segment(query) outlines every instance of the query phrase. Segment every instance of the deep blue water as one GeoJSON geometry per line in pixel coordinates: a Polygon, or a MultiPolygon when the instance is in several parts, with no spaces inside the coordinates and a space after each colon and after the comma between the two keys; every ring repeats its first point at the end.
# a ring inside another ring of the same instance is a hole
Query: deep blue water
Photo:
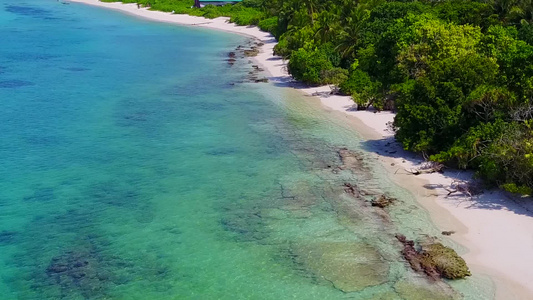
{"type": "MultiPolygon", "coordinates": [[[[245,60],[229,67],[226,54],[247,41],[244,37],[212,31],[152,23],[115,12],[76,4],[64,5],[56,1],[30,0],[25,1],[2,0],[0,6],[0,299],[429,299],[444,299],[460,295],[445,284],[434,284],[411,272],[400,256],[394,233],[400,231],[412,238],[437,232],[422,209],[417,208],[409,194],[391,184],[371,159],[362,170],[331,172],[340,163],[337,150],[346,146],[366,157],[357,134],[304,98],[269,85],[242,83],[251,67],[245,60]],[[344,182],[353,182],[373,190],[395,193],[410,209],[390,209],[394,223],[383,222],[362,202],[350,198],[342,191],[344,182]]],[[[471,281],[454,286],[467,295],[480,295],[471,281]]]]}

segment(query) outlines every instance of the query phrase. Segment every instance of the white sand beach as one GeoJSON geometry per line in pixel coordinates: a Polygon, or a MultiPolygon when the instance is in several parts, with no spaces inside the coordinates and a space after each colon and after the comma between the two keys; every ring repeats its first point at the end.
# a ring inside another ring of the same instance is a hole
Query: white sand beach
{"type": "MultiPolygon", "coordinates": [[[[447,187],[456,179],[467,179],[472,177],[471,173],[452,170],[442,173],[424,174],[416,176],[404,171],[417,168],[423,162],[420,158],[401,149],[399,145],[393,141],[393,133],[387,130],[387,123],[393,120],[394,114],[390,112],[356,111],[352,110],[353,102],[349,97],[343,96],[320,97],[325,109],[344,112],[347,118],[355,118],[356,129],[362,136],[371,141],[372,151],[390,172],[390,177],[398,184],[410,190],[429,212],[435,224],[443,231],[456,231],[450,238],[468,249],[468,253],[462,255],[471,269],[475,273],[489,276],[496,284],[496,299],[533,299],[533,203],[511,198],[501,191],[487,191],[481,195],[473,198],[460,194],[448,195],[447,187]]],[[[287,73],[284,60],[272,54],[276,41],[273,36],[252,26],[237,26],[228,22],[228,18],[207,19],[200,17],[173,14],[138,8],[136,4],[104,3],[97,0],[71,0],[71,1],[113,9],[154,21],[164,22],[215,29],[244,35],[258,39],[264,43],[260,53],[255,59],[269,74],[269,80],[288,87],[296,88],[311,96],[317,92],[329,91],[329,87],[306,88],[294,82],[287,73]]]]}

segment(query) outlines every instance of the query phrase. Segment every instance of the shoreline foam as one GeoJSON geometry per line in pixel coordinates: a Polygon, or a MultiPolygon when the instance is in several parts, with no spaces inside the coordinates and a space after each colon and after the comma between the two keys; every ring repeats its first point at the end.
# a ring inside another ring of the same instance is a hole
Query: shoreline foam
{"type": "MultiPolygon", "coordinates": [[[[496,299],[529,299],[533,297],[533,260],[531,256],[533,248],[533,204],[511,199],[500,191],[488,191],[473,200],[462,196],[448,197],[446,189],[454,179],[471,179],[471,174],[467,172],[448,171],[443,174],[437,173],[414,176],[402,170],[416,168],[422,161],[416,155],[402,150],[393,138],[393,133],[387,130],[387,123],[393,120],[394,114],[390,112],[353,111],[353,102],[349,96],[333,96],[319,97],[323,106],[328,109],[342,112],[356,120],[356,130],[364,137],[372,142],[370,149],[389,171],[391,179],[397,184],[411,191],[417,198],[419,202],[430,214],[432,221],[442,230],[452,230],[457,232],[449,237],[469,250],[463,257],[474,272],[488,276],[496,283],[496,299]]],[[[149,20],[211,29],[239,34],[257,39],[264,43],[259,54],[254,58],[269,74],[268,79],[278,85],[295,88],[310,96],[330,91],[328,86],[310,88],[294,82],[286,70],[286,63],[279,57],[273,56],[273,49],[277,42],[271,34],[260,30],[254,26],[239,26],[227,22],[229,18],[206,19],[202,17],[174,14],[137,8],[136,4],[106,3],[95,0],[70,0],[75,2],[112,9],[149,20]]]]}

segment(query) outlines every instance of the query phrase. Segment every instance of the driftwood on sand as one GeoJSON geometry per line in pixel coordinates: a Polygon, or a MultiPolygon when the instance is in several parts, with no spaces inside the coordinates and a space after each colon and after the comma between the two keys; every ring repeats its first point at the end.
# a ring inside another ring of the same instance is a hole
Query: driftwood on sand
{"type": "Polygon", "coordinates": [[[449,196],[456,193],[460,193],[467,196],[471,198],[480,194],[484,191],[483,190],[477,182],[458,180],[457,179],[452,181],[449,188],[444,188],[448,192],[447,196],[449,196]]]}
{"type": "Polygon", "coordinates": [[[425,161],[420,167],[413,169],[408,169],[410,170],[404,169],[404,170],[409,173],[413,175],[427,174],[436,173],[442,173],[444,170],[445,166],[442,164],[437,162],[431,161],[425,161]]]}

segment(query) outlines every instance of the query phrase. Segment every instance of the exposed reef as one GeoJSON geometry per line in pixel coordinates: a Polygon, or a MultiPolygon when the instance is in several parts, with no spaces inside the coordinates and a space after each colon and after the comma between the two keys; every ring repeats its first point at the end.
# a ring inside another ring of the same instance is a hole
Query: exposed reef
{"type": "Polygon", "coordinates": [[[459,279],[471,275],[471,274],[465,262],[454,250],[439,243],[438,242],[422,244],[419,250],[416,249],[414,241],[408,239],[399,233],[396,237],[403,245],[402,255],[409,263],[412,269],[418,272],[423,272],[433,279],[437,280],[442,277],[448,279],[459,279]]]}

